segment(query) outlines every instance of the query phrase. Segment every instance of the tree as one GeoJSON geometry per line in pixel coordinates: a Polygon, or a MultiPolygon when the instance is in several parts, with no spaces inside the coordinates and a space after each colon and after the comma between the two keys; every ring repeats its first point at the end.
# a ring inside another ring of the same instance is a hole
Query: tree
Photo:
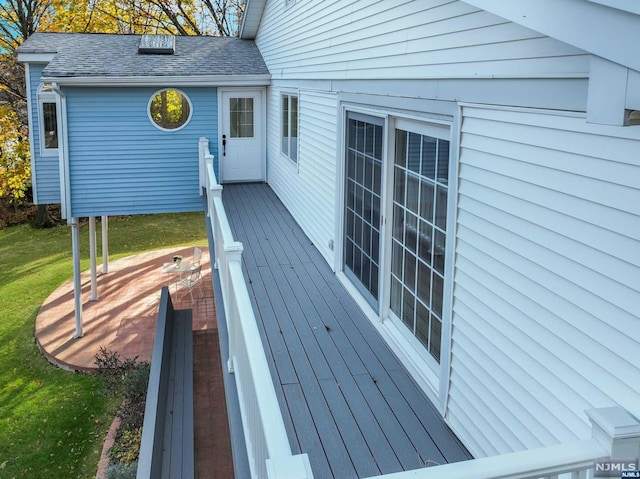
{"type": "Polygon", "coordinates": [[[0,48],[4,51],[13,52],[24,40],[34,33],[39,26],[50,18],[53,13],[51,6],[51,0],[5,0],[0,3],[0,48]]]}
{"type": "Polygon", "coordinates": [[[232,36],[238,34],[239,24],[244,8],[244,0],[69,0],[51,0],[48,23],[41,22],[41,30],[74,32],[131,33],[139,34],[146,33],[162,33],[184,35],[199,35],[232,36]]]}
{"type": "Polygon", "coordinates": [[[31,169],[29,149],[28,132],[26,127],[22,126],[17,114],[8,106],[0,106],[0,196],[8,196],[11,202],[15,207],[24,201],[31,177],[31,169]]]}

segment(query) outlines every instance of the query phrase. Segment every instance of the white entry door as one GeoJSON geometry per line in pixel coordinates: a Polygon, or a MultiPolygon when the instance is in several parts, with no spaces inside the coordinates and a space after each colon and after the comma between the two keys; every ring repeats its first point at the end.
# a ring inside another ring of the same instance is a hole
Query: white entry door
{"type": "Polygon", "coordinates": [[[263,99],[262,92],[258,90],[235,91],[223,91],[220,98],[221,104],[221,123],[218,153],[221,181],[228,182],[261,181],[265,180],[265,165],[263,107],[263,99]]]}

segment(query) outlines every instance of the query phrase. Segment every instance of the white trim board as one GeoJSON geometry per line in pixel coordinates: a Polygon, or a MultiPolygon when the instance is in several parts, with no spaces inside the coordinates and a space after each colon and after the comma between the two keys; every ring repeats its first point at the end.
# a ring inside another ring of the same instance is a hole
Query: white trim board
{"type": "Polygon", "coordinates": [[[26,63],[49,63],[56,55],[56,53],[18,53],[18,61],[26,63]]]}
{"type": "Polygon", "coordinates": [[[176,86],[198,86],[215,87],[234,86],[257,87],[270,85],[271,81],[271,75],[211,75],[207,76],[133,76],[111,77],[107,76],[85,77],[48,77],[44,76],[40,79],[42,83],[56,83],[62,86],[159,86],[166,87],[167,85],[176,86]]]}
{"type": "Polygon", "coordinates": [[[597,2],[580,0],[516,0],[507,1],[485,0],[464,0],[469,4],[586,51],[633,69],[640,71],[640,58],[637,54],[637,46],[640,42],[640,16],[632,13],[603,5],[602,1],[597,2]]]}

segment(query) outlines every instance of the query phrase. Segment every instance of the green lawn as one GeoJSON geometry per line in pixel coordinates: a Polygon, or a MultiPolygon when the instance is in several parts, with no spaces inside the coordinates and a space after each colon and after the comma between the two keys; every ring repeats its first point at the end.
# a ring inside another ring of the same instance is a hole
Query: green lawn
{"type": "MultiPolygon", "coordinates": [[[[25,224],[0,230],[0,479],[25,478],[94,478],[103,440],[111,423],[117,403],[102,396],[99,383],[94,376],[64,372],[51,365],[40,355],[34,340],[35,317],[40,306],[49,294],[72,276],[70,227],[63,227],[47,230],[36,230],[25,224]]],[[[182,245],[207,244],[204,214],[193,214],[140,216],[109,220],[109,252],[111,260],[143,251],[182,245]]],[[[88,226],[81,229],[83,270],[88,269],[88,226]]]]}

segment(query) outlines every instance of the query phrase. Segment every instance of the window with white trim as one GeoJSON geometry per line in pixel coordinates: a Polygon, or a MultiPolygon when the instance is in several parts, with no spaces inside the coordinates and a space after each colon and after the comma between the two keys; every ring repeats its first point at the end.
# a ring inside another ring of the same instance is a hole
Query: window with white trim
{"type": "Polygon", "coordinates": [[[175,89],[164,89],[156,92],[150,99],[148,106],[148,115],[154,125],[161,130],[166,131],[176,131],[186,126],[191,119],[192,107],[189,97],[182,91],[175,89]]]}
{"type": "Polygon", "coordinates": [[[298,96],[292,94],[286,93],[281,95],[281,153],[297,164],[298,160],[298,96]]]}
{"type": "Polygon", "coordinates": [[[42,85],[38,92],[38,106],[39,126],[40,152],[41,156],[57,156],[59,140],[58,135],[58,130],[57,107],[56,96],[50,85],[42,85]]]}

